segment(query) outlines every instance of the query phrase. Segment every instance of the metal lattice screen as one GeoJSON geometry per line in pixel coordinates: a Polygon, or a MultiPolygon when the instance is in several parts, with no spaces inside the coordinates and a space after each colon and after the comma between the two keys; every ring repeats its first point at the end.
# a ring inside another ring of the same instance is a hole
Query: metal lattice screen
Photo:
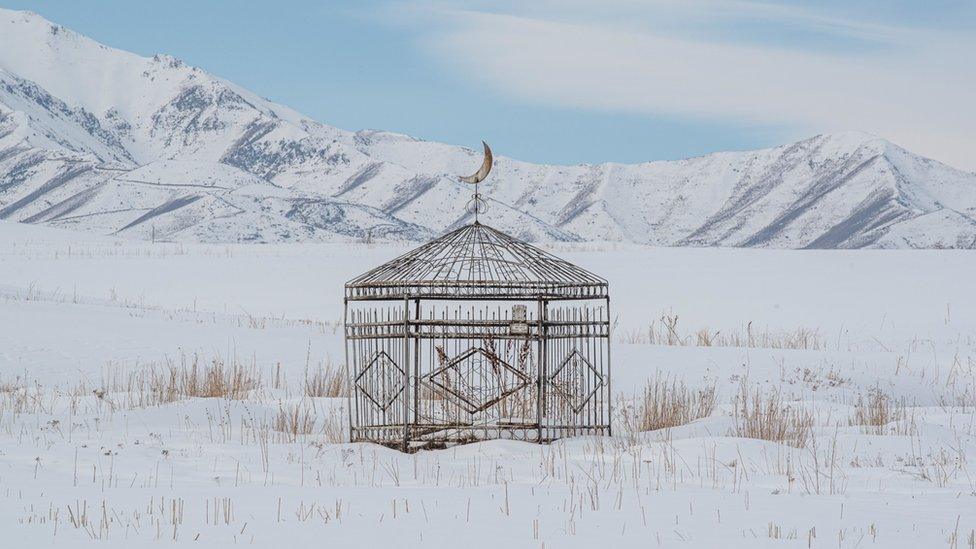
{"type": "Polygon", "coordinates": [[[351,302],[346,315],[347,358],[353,385],[351,400],[352,440],[367,440],[393,445],[460,442],[497,438],[545,441],[572,434],[609,434],[609,312],[606,300],[548,302],[542,301],[447,302],[435,300],[407,299],[400,301],[351,302]]]}

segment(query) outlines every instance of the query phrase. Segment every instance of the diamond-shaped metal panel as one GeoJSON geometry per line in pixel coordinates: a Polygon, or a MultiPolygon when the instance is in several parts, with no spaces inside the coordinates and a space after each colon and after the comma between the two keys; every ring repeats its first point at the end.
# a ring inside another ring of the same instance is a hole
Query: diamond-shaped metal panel
{"type": "Polygon", "coordinates": [[[506,397],[531,385],[531,379],[521,371],[502,360],[494,352],[481,348],[471,348],[452,359],[445,365],[425,376],[425,381],[436,390],[449,397],[470,413],[480,412],[490,407],[506,397]]]}
{"type": "Polygon", "coordinates": [[[381,410],[386,411],[404,389],[403,379],[405,371],[399,367],[385,351],[378,351],[356,378],[356,386],[369,400],[381,410]]]}
{"type": "Polygon", "coordinates": [[[575,349],[574,349],[553,373],[549,378],[549,382],[559,396],[566,401],[575,413],[579,413],[593,397],[604,384],[603,377],[593,365],[575,349]]]}

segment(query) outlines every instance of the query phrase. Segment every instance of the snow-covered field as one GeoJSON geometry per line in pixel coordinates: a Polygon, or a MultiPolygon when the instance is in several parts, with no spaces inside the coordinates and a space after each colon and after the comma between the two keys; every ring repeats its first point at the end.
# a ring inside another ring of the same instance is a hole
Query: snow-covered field
{"type": "Polygon", "coordinates": [[[321,546],[596,547],[973,547],[976,522],[976,441],[973,437],[976,405],[976,254],[950,251],[815,251],[648,248],[593,244],[554,251],[609,279],[614,302],[614,385],[623,413],[640,409],[639,395],[654,378],[684,383],[694,391],[715,388],[715,404],[706,417],[669,429],[637,433],[621,415],[612,438],[580,438],[545,446],[500,441],[408,455],[369,444],[344,444],[343,399],[307,395],[305,379],[342,363],[341,283],[402,250],[391,246],[153,244],[87,236],[4,222],[0,226],[0,527],[6,548],[87,545],[135,547],[194,542],[206,545],[312,543],[321,546]],[[216,363],[243,375],[241,398],[187,398],[155,392],[146,372],[188,371],[195,361],[201,369],[216,363]],[[742,390],[762,399],[762,411],[793,419],[788,444],[751,437],[746,420],[753,401],[742,402],[742,390]]]}

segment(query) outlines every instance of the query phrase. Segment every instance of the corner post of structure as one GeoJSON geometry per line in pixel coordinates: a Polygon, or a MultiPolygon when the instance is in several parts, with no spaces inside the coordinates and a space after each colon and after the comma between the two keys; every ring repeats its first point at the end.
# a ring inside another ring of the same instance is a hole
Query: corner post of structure
{"type": "Polygon", "coordinates": [[[410,324],[409,309],[410,297],[409,294],[404,297],[404,304],[403,321],[404,325],[403,358],[403,413],[403,434],[402,451],[407,452],[409,448],[409,435],[410,387],[410,354],[409,350],[410,334],[410,324]]]}
{"type": "Polygon", "coordinates": [[[349,354],[350,336],[348,324],[348,296],[344,296],[343,301],[343,327],[345,335],[344,340],[344,368],[347,399],[347,409],[349,438],[350,443],[354,441],[354,427],[358,422],[358,417],[354,418],[354,413],[358,413],[355,408],[353,391],[354,385],[349,359],[349,354]]]}
{"type": "Polygon", "coordinates": [[[421,374],[420,370],[421,354],[420,328],[421,314],[421,305],[420,298],[414,298],[414,314],[415,324],[413,328],[412,336],[414,348],[413,371],[414,386],[413,407],[413,421],[415,425],[419,422],[420,414],[419,401],[420,403],[420,386],[421,374]]]}
{"type": "Polygon", "coordinates": [[[543,439],[545,404],[545,394],[547,374],[546,345],[547,337],[546,333],[547,311],[547,301],[540,297],[538,301],[537,321],[538,353],[537,370],[538,374],[537,389],[537,443],[542,443],[543,439]]]}
{"type": "Polygon", "coordinates": [[[613,342],[612,333],[612,328],[613,324],[610,312],[610,298],[608,294],[606,297],[607,325],[607,362],[608,366],[606,374],[607,376],[607,435],[612,437],[613,407],[612,378],[612,367],[611,350],[613,342]]]}

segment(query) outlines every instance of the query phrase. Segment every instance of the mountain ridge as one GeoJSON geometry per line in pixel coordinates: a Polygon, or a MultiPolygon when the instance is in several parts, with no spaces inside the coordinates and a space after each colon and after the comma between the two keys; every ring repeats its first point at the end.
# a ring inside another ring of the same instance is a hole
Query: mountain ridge
{"type": "MultiPolygon", "coordinates": [[[[471,220],[465,208],[471,191],[455,177],[478,165],[480,152],[381,130],[349,131],[331,127],[165,54],[145,57],[105,46],[32,13],[0,10],[0,155],[0,218],[128,237],[217,242],[250,241],[425,240],[471,220]]],[[[781,146],[752,151],[718,152],[684,160],[542,166],[497,155],[493,173],[481,189],[490,206],[486,222],[529,241],[618,241],[667,246],[735,246],[791,248],[976,248],[976,175],[913,154],[877,136],[857,131],[816,136],[781,146]]]]}

